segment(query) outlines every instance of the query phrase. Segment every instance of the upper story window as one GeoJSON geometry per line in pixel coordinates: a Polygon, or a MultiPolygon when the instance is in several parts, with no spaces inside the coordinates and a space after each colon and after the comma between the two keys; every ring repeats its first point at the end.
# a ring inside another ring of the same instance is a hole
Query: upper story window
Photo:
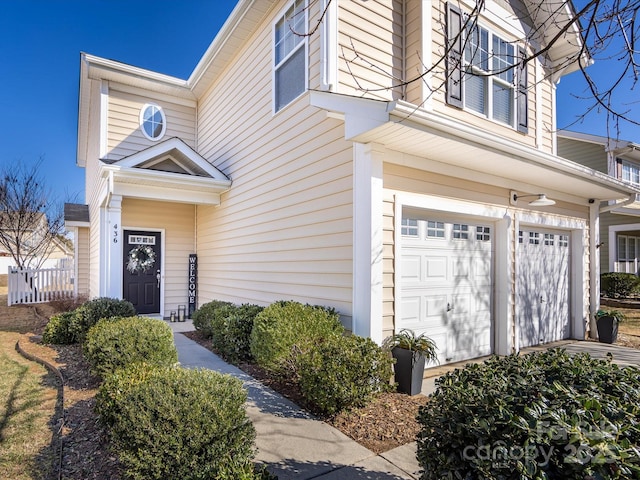
{"type": "Polygon", "coordinates": [[[464,55],[464,107],[475,111],[493,119],[513,126],[515,104],[514,65],[515,61],[514,46],[483,28],[477,26],[467,31],[464,55]],[[492,76],[491,72],[498,72],[492,76]]]}
{"type": "Polygon", "coordinates": [[[291,102],[306,90],[307,82],[307,39],[305,35],[307,30],[307,15],[306,0],[296,0],[276,23],[274,27],[274,111],[278,111],[291,102]]]}
{"type": "Polygon", "coordinates": [[[160,140],[164,136],[166,129],[166,118],[163,109],[155,103],[147,103],[142,108],[140,112],[140,128],[145,137],[154,141],[160,140]]]}
{"type": "Polygon", "coordinates": [[[640,184],[640,165],[629,162],[622,160],[622,180],[627,181],[634,184],[640,184]]]}
{"type": "Polygon", "coordinates": [[[525,51],[481,26],[476,24],[464,27],[465,17],[457,6],[450,3],[447,6],[447,39],[449,47],[447,62],[446,100],[451,105],[477,112],[491,119],[513,127],[524,133],[528,132],[527,65],[518,63],[518,59],[525,57],[525,51]]]}

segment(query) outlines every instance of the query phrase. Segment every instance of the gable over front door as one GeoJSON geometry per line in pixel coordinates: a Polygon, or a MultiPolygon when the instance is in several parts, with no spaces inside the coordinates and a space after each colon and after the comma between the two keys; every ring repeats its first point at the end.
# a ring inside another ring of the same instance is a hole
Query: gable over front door
{"type": "Polygon", "coordinates": [[[161,232],[155,232],[132,230],[124,230],[123,241],[124,248],[123,255],[123,298],[131,302],[135,308],[138,314],[155,314],[160,313],[161,271],[161,232]]]}

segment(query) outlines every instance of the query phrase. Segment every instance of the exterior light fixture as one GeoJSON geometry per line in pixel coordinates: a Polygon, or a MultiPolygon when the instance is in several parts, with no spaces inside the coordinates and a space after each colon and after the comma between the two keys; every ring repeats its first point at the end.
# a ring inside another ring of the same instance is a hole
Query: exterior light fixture
{"type": "Polygon", "coordinates": [[[519,195],[514,191],[510,191],[510,204],[516,206],[518,199],[528,197],[537,197],[528,203],[529,206],[550,206],[556,203],[554,200],[547,198],[546,194],[541,193],[539,194],[535,194],[519,195]]]}

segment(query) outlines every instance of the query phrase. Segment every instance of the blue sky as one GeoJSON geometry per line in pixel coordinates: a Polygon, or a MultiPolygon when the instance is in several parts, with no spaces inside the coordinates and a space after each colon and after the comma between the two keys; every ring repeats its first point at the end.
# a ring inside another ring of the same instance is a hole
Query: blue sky
{"type": "MultiPolygon", "coordinates": [[[[3,0],[0,18],[0,93],[0,142],[2,147],[0,166],[20,160],[29,163],[43,157],[43,177],[60,199],[84,200],[84,170],[75,165],[76,153],[77,111],[80,56],[81,51],[181,78],[187,78],[235,5],[235,0],[3,0]]],[[[581,95],[580,74],[574,73],[562,79],[558,91],[558,127],[564,127],[585,109],[570,93],[581,95]]],[[[585,123],[574,125],[572,129],[588,133],[605,135],[604,117],[592,114],[585,123]]],[[[640,142],[640,127],[622,129],[621,138],[640,142]]],[[[606,73],[607,65],[601,63],[591,67],[606,73]]],[[[638,93],[629,91],[630,100],[638,93]]]]}

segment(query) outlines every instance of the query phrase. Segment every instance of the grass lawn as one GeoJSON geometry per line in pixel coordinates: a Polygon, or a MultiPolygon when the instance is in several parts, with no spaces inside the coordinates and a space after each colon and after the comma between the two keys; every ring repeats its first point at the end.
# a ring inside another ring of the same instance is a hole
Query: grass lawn
{"type": "Polygon", "coordinates": [[[54,378],[41,365],[27,360],[15,350],[15,344],[21,335],[17,333],[0,331],[0,407],[0,478],[16,480],[50,478],[55,464],[55,449],[51,446],[54,426],[49,423],[54,416],[57,398],[54,378]]]}
{"type": "Polygon", "coordinates": [[[615,308],[625,314],[625,319],[619,325],[619,332],[624,333],[630,335],[635,335],[640,336],[640,309],[635,309],[615,308]]]}

